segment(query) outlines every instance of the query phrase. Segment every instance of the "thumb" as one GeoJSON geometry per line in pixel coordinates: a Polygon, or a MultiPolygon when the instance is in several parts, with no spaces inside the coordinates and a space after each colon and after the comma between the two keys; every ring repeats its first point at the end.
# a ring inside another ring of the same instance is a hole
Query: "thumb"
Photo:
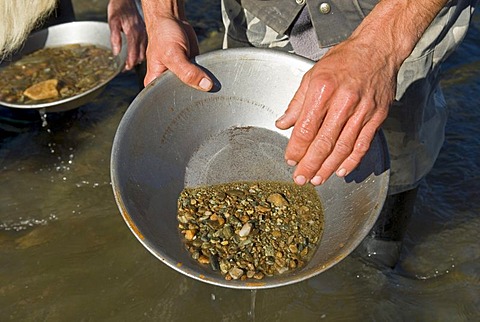
{"type": "Polygon", "coordinates": [[[179,78],[185,84],[201,91],[207,91],[211,90],[213,86],[213,82],[209,76],[199,67],[191,62],[183,52],[181,52],[170,56],[177,57],[164,63],[157,61],[157,62],[147,59],[147,72],[144,81],[145,87],[157,77],[167,70],[169,70],[179,78]]]}
{"type": "Polygon", "coordinates": [[[182,82],[196,89],[203,91],[207,91],[211,90],[213,86],[213,82],[203,69],[191,62],[185,54],[182,58],[177,58],[169,68],[175,75],[177,75],[182,82]]]}

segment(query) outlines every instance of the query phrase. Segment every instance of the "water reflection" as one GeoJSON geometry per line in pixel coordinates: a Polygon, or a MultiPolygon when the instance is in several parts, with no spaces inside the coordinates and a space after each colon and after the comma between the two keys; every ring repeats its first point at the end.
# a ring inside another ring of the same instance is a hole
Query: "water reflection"
{"type": "Polygon", "coordinates": [[[211,286],[185,277],[163,265],[142,247],[130,232],[120,216],[111,191],[109,168],[111,144],[120,119],[137,92],[137,77],[131,73],[119,75],[95,101],[75,111],[48,116],[48,131],[43,127],[38,114],[19,113],[0,109],[0,320],[30,321],[107,320],[206,321],[307,321],[330,320],[354,321],[363,320],[396,321],[411,319],[423,321],[455,320],[460,321],[474,320],[480,313],[480,246],[477,239],[480,234],[480,182],[479,178],[480,138],[478,131],[480,92],[480,24],[477,13],[474,27],[465,43],[445,71],[445,92],[450,110],[446,142],[434,169],[420,189],[420,197],[408,235],[400,266],[397,270],[382,272],[367,266],[358,258],[351,256],[321,275],[295,285],[259,291],[254,295],[249,291],[233,290],[211,286]]]}

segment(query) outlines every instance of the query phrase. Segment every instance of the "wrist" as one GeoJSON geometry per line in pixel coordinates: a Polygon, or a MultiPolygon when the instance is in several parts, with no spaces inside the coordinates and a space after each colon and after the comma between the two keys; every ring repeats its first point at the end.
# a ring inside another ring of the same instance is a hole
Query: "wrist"
{"type": "Polygon", "coordinates": [[[177,19],[184,21],[186,18],[184,7],[184,0],[141,0],[142,6],[144,12],[146,17],[151,17],[154,19],[163,17],[177,19]]]}
{"type": "Polygon", "coordinates": [[[420,1],[400,0],[382,0],[375,7],[354,32],[350,38],[353,41],[359,42],[362,49],[372,53],[373,57],[379,55],[394,68],[398,70],[405,59],[410,55],[423,34],[440,10],[448,0],[426,0],[420,1]]]}

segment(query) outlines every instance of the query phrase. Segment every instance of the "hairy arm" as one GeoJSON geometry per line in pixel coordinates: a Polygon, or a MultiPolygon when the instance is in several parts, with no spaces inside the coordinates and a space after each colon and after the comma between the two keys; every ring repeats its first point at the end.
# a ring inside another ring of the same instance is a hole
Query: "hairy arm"
{"type": "Polygon", "coordinates": [[[359,163],[368,150],[376,132],[387,116],[389,107],[394,100],[397,74],[403,62],[411,53],[424,32],[447,0],[381,0],[348,39],[334,47],[306,73],[298,89],[283,116],[277,120],[276,125],[281,129],[294,127],[286,150],[285,157],[288,164],[295,166],[294,179],[297,184],[304,184],[309,181],[316,185],[324,183],[334,172],[341,177],[349,174],[359,163]]]}

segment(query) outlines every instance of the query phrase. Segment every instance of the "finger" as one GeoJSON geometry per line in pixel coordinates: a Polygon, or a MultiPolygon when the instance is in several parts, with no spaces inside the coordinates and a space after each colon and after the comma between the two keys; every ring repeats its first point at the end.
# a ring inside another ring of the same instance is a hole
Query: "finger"
{"type": "Polygon", "coordinates": [[[339,167],[342,162],[352,153],[355,144],[362,129],[365,118],[365,113],[358,112],[349,119],[341,132],[336,142],[332,152],[321,164],[320,168],[311,180],[312,185],[319,185],[324,183],[339,167]]]}
{"type": "Polygon", "coordinates": [[[125,36],[127,36],[127,56],[125,69],[127,70],[131,70],[136,64],[138,59],[139,53],[139,47],[136,40],[138,36],[137,35],[132,33],[129,33],[125,36]]]}
{"type": "Polygon", "coordinates": [[[333,87],[322,84],[316,85],[314,81],[310,81],[308,91],[305,96],[301,110],[286,148],[285,157],[288,164],[293,165],[297,164],[302,159],[311,143],[315,138],[326,114],[328,101],[333,92],[333,87]]]}
{"type": "Polygon", "coordinates": [[[110,30],[111,30],[110,35],[110,41],[112,48],[112,52],[115,56],[119,54],[121,49],[122,44],[121,31],[120,25],[119,23],[115,23],[115,19],[114,19],[109,22],[110,30]]]}
{"type": "Polygon", "coordinates": [[[362,159],[368,151],[378,128],[377,122],[371,121],[365,125],[361,131],[356,141],[352,152],[342,163],[338,168],[336,175],[340,177],[344,177],[353,171],[360,163],[362,159]]]}
{"type": "Polygon", "coordinates": [[[200,68],[191,62],[186,55],[182,51],[182,55],[173,56],[172,63],[168,65],[169,69],[184,83],[196,89],[204,91],[209,91],[213,87],[213,83],[209,76],[200,68]]]}
{"type": "Polygon", "coordinates": [[[145,33],[142,33],[142,34],[139,46],[139,54],[137,62],[139,64],[146,60],[146,56],[147,38],[145,33]]]}
{"type": "Polygon", "coordinates": [[[150,83],[156,78],[166,71],[167,69],[162,63],[149,59],[151,60],[147,60],[147,71],[144,78],[144,86],[146,86],[150,83]]]}
{"type": "MultiPolygon", "coordinates": [[[[354,108],[358,105],[359,99],[358,95],[346,94],[344,95],[338,94],[330,100],[327,113],[324,120],[319,129],[317,134],[308,147],[307,151],[298,164],[294,172],[294,179],[297,184],[302,184],[302,182],[309,182],[322,166],[324,162],[331,154],[334,150],[341,132],[349,119],[354,112],[354,108]]],[[[358,133],[348,139],[354,141],[358,133]]],[[[317,182],[319,180],[323,181],[323,178],[316,178],[317,182]]],[[[346,148],[343,144],[340,148],[346,148]]],[[[336,167],[332,172],[336,170],[336,167]]]]}
{"type": "MultiPolygon", "coordinates": [[[[209,91],[213,86],[213,82],[207,74],[200,68],[191,62],[187,56],[184,50],[177,47],[172,49],[166,53],[162,62],[158,61],[147,60],[147,73],[144,82],[145,85],[147,85],[167,69],[168,69],[173,73],[184,83],[196,89],[204,91],[209,91]]],[[[151,54],[150,57],[154,57],[151,54]]]]}
{"type": "Polygon", "coordinates": [[[300,86],[294,95],[287,108],[285,112],[281,117],[276,120],[275,125],[280,129],[284,130],[289,128],[293,126],[299,117],[301,113],[302,108],[305,98],[305,93],[308,87],[306,82],[301,82],[300,86]]]}

